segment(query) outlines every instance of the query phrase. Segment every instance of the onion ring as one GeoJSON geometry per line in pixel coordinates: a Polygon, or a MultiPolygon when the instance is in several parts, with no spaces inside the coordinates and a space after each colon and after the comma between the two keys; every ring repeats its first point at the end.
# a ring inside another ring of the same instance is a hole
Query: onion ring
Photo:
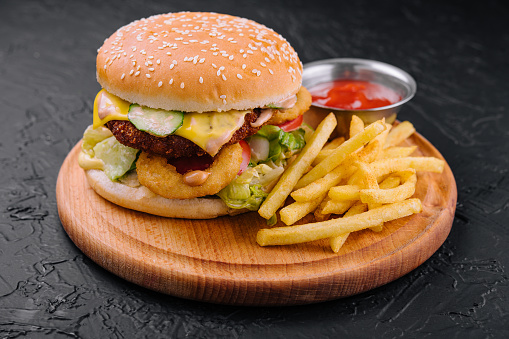
{"type": "Polygon", "coordinates": [[[173,165],[168,164],[166,158],[144,152],[141,153],[136,163],[138,176],[140,183],[156,194],[171,199],[188,199],[216,194],[233,180],[239,171],[242,160],[242,147],[237,143],[223,148],[215,158],[213,164],[204,172],[209,172],[210,174],[206,181],[201,185],[195,186],[190,186],[184,183],[183,179],[183,175],[178,173],[173,165]]]}

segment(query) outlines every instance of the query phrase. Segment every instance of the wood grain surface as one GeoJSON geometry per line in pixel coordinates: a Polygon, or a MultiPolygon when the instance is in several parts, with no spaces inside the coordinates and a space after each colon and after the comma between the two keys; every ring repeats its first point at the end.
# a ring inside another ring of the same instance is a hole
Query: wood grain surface
{"type": "MultiPolygon", "coordinates": [[[[267,227],[265,221],[254,212],[232,217],[227,216],[209,220],[189,220],[164,218],[122,208],[105,200],[94,192],[87,183],[83,170],[78,166],[77,157],[80,149],[78,144],[71,151],[60,169],[56,190],[59,215],[64,228],[72,240],[85,254],[102,267],[127,280],[150,289],[185,298],[223,304],[250,305],[288,305],[312,303],[353,295],[375,288],[401,277],[427,260],[445,241],[451,228],[456,206],[457,190],[453,174],[447,164],[442,174],[419,173],[415,196],[423,202],[423,213],[386,223],[382,232],[376,233],[369,230],[352,233],[339,253],[335,254],[330,249],[328,240],[288,246],[260,247],[255,241],[257,230],[267,227]]],[[[443,157],[428,141],[416,133],[406,143],[420,146],[417,155],[443,157]]]]}

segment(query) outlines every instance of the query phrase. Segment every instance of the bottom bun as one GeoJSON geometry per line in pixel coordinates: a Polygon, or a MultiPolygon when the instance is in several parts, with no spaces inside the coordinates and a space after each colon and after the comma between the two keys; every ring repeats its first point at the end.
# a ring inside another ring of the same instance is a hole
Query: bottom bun
{"type": "Polygon", "coordinates": [[[229,207],[219,198],[209,198],[205,197],[201,198],[185,199],[168,199],[154,193],[144,186],[140,185],[133,187],[117,182],[113,182],[106,176],[102,170],[85,170],[88,181],[93,190],[105,199],[117,205],[130,209],[164,217],[191,219],[210,219],[226,215],[235,215],[249,211],[246,209],[233,209],[229,207]]]}

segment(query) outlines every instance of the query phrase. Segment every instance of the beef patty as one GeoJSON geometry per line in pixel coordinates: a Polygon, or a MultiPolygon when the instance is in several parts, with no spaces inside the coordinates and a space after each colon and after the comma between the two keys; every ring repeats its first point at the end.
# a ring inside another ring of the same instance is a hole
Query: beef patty
{"type": "MultiPolygon", "coordinates": [[[[160,155],[169,159],[184,157],[201,156],[207,154],[204,150],[189,140],[177,135],[171,135],[164,137],[158,137],[139,130],[129,121],[112,120],[105,124],[111,131],[115,137],[121,144],[150,153],[160,155]]],[[[234,144],[256,133],[261,127],[252,127],[250,124],[256,121],[260,114],[260,109],[256,109],[245,115],[244,123],[242,127],[235,132],[230,140],[225,145],[234,144]]]]}

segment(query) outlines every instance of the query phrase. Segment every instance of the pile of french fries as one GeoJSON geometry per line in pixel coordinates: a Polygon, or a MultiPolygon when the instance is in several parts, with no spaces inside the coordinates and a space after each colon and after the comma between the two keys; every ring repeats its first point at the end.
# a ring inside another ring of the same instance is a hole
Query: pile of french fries
{"type": "Polygon", "coordinates": [[[380,120],[366,126],[360,118],[353,116],[350,127],[348,141],[341,137],[328,141],[336,126],[335,116],[331,113],[321,122],[300,154],[285,171],[260,208],[258,213],[265,219],[273,219],[279,209],[280,218],[287,226],[258,230],[257,243],[262,246],[295,244],[323,239],[330,239],[330,247],[334,252],[338,252],[347,239],[350,233],[368,228],[376,232],[382,231],[384,223],[393,220],[421,212],[422,206],[419,199],[411,198],[415,191],[418,171],[442,172],[446,163],[442,160],[432,157],[414,157],[410,156],[418,146],[397,146],[415,132],[413,125],[406,121],[394,127],[380,120]],[[310,213],[314,213],[316,223],[292,225],[310,213]],[[289,195],[295,202],[283,207],[289,195]]]}

